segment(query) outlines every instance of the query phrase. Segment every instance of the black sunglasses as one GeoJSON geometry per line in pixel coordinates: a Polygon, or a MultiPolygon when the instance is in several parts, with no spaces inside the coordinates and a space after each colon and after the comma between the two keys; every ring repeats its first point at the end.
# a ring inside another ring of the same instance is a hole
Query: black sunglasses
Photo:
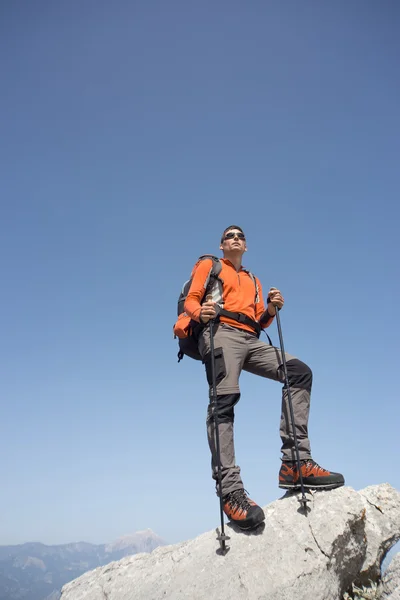
{"type": "Polygon", "coordinates": [[[229,232],[225,235],[224,240],[234,239],[236,237],[241,240],[245,240],[245,236],[243,233],[239,232],[229,232]]]}

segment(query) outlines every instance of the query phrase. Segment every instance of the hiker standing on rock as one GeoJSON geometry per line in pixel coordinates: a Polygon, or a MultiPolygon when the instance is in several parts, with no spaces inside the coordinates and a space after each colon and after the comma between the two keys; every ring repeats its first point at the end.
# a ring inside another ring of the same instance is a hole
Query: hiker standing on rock
{"type": "MultiPolygon", "coordinates": [[[[242,266],[242,256],[247,249],[244,231],[234,224],[223,231],[220,246],[223,256],[221,260],[221,270],[212,287],[212,300],[205,292],[209,290],[210,276],[213,265],[213,258],[206,258],[198,263],[184,305],[185,312],[192,320],[204,325],[211,319],[215,320],[213,328],[216,384],[217,394],[215,406],[209,405],[207,419],[207,430],[212,459],[212,477],[218,481],[218,460],[216,449],[213,409],[217,412],[220,451],[221,487],[224,512],[231,521],[244,529],[256,527],[265,517],[262,509],[247,496],[240,474],[240,468],[235,462],[234,439],[234,408],[240,398],[239,378],[242,370],[283,383],[284,375],[280,350],[260,340],[259,336],[261,329],[269,326],[275,318],[276,307],[281,308],[285,302],[280,291],[272,287],[268,293],[267,306],[264,305],[262,289],[260,281],[242,266]]],[[[308,436],[308,424],[312,378],[311,369],[297,358],[285,353],[299,448],[300,463],[304,489],[330,489],[344,485],[343,476],[320,467],[312,458],[308,436]]],[[[282,395],[282,409],[280,427],[282,462],[279,474],[279,488],[292,490],[301,488],[288,406],[287,391],[284,385],[282,395]]],[[[205,366],[211,397],[212,375],[209,327],[203,327],[198,338],[198,348],[205,366]]]]}

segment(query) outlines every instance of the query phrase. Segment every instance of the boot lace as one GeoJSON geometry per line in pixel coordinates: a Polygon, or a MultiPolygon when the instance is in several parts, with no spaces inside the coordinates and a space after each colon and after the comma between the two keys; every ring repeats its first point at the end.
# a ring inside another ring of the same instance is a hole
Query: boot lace
{"type": "Polygon", "coordinates": [[[247,491],[243,489],[239,489],[231,492],[225,497],[225,502],[227,502],[231,505],[232,509],[237,507],[244,510],[244,511],[248,511],[251,507],[247,494],[247,491]]]}
{"type": "Polygon", "coordinates": [[[328,473],[329,473],[329,471],[323,468],[317,463],[313,460],[312,459],[308,459],[308,460],[301,461],[301,464],[304,464],[306,468],[310,469],[314,469],[313,468],[321,472],[328,473]]]}

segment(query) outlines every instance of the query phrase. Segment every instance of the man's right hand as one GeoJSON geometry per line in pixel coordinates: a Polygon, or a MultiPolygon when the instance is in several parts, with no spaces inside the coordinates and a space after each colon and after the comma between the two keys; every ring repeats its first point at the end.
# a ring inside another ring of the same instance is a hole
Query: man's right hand
{"type": "Polygon", "coordinates": [[[215,303],[210,299],[206,299],[206,302],[201,306],[200,317],[200,321],[205,324],[206,323],[211,319],[214,319],[217,315],[215,307],[215,303]]]}

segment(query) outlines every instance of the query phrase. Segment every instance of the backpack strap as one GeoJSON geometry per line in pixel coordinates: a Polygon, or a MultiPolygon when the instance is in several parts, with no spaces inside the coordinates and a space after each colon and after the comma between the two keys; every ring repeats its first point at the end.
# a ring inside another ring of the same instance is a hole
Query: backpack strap
{"type": "Polygon", "coordinates": [[[204,255],[199,258],[199,261],[207,258],[212,259],[213,263],[207,279],[204,286],[205,290],[202,301],[210,292],[213,297],[213,301],[217,303],[223,304],[223,280],[219,276],[222,269],[222,265],[220,259],[213,255],[204,255]]]}
{"type": "Polygon", "coordinates": [[[259,303],[260,299],[259,292],[259,286],[256,277],[251,272],[246,269],[243,269],[249,276],[253,282],[253,283],[255,287],[255,302],[256,304],[259,303]]]}
{"type": "Polygon", "coordinates": [[[177,316],[181,315],[184,311],[184,304],[190,289],[194,274],[200,262],[205,259],[212,259],[212,266],[205,284],[205,293],[203,297],[208,293],[213,286],[214,281],[210,281],[210,277],[221,282],[220,293],[219,295],[222,297],[222,288],[223,282],[218,276],[222,268],[222,266],[219,258],[211,254],[207,254],[199,257],[192,271],[190,279],[183,284],[177,305],[177,316]]]}

